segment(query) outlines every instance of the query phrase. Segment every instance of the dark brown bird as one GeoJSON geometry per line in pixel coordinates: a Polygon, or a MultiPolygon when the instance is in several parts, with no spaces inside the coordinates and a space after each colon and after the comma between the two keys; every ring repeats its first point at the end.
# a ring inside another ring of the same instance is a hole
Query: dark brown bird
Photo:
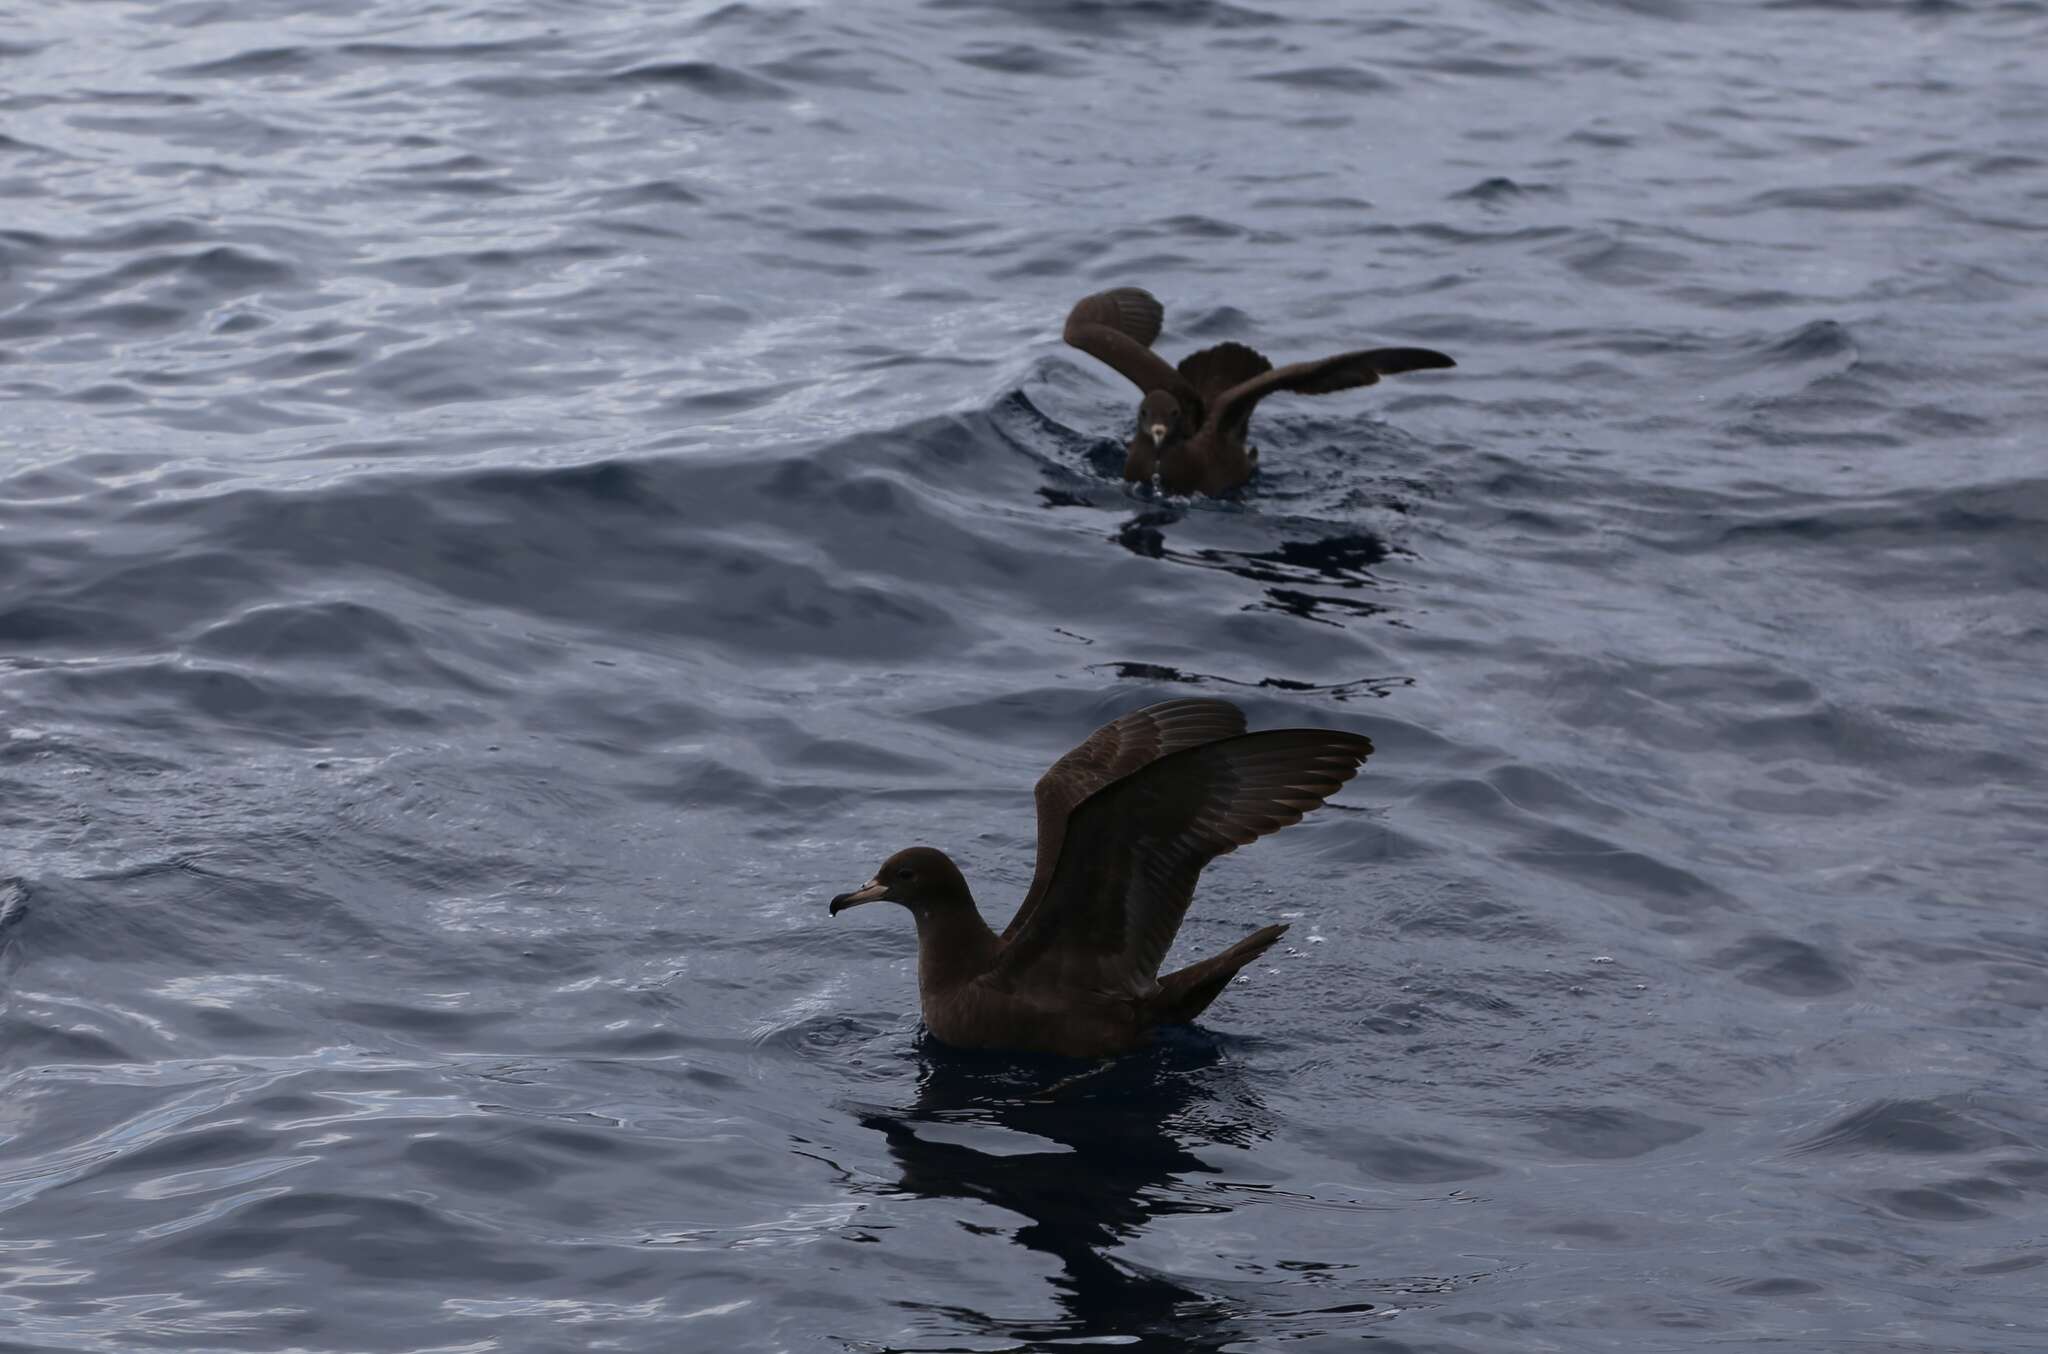
{"type": "Polygon", "coordinates": [[[1159,977],[1202,869],[1211,859],[1302,819],[1351,778],[1373,749],[1365,736],[1319,728],[1246,732],[1243,711],[1221,700],[1180,699],[1139,709],[1105,725],[1055,763],[1036,785],[1038,840],[1034,878],[1016,914],[1000,937],[984,922],[957,866],[940,850],[916,846],[891,855],[867,884],[831,899],[830,913],[875,900],[897,901],[917,923],[921,1006],[925,1025],[936,1038],[957,1046],[1099,1058],[1143,1044],[1157,1025],[1193,1021],[1242,968],[1286,932],[1286,924],[1265,926],[1214,956],[1159,977]]]}
{"type": "Polygon", "coordinates": [[[1279,391],[1321,395],[1376,383],[1381,376],[1422,369],[1455,367],[1452,358],[1423,348],[1388,348],[1356,351],[1275,368],[1267,358],[1246,345],[1228,341],[1190,354],[1175,368],[1150,348],[1162,328],[1163,306],[1150,293],[1138,288],[1118,288],[1086,297],[1074,306],[1064,325],[1064,341],[1106,363],[1134,383],[1144,396],[1123,472],[1126,481],[1149,482],[1155,475],[1164,492],[1222,494],[1245,483],[1257,467],[1258,451],[1246,444],[1249,420],[1260,399],[1279,391]]]}

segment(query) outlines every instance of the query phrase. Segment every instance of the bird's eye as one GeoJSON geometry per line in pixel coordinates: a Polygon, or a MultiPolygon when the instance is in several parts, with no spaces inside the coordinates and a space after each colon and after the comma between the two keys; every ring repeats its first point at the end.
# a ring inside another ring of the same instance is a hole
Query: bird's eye
{"type": "Polygon", "coordinates": [[[906,882],[914,878],[914,871],[909,867],[900,867],[895,873],[896,880],[906,882]]]}

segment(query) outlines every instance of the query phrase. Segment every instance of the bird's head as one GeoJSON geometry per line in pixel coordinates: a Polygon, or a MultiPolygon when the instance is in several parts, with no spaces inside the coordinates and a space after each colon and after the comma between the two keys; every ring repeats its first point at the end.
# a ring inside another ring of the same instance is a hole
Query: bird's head
{"type": "Polygon", "coordinates": [[[1178,398],[1169,392],[1161,390],[1148,393],[1140,405],[1136,435],[1157,447],[1162,447],[1178,441],[1185,435],[1185,412],[1178,398]]]}
{"type": "Polygon", "coordinates": [[[880,900],[893,901],[920,915],[933,909],[972,901],[965,880],[954,863],[941,851],[927,847],[914,847],[896,852],[885,861],[870,881],[855,890],[833,897],[828,908],[831,915],[860,904],[880,900]]]}

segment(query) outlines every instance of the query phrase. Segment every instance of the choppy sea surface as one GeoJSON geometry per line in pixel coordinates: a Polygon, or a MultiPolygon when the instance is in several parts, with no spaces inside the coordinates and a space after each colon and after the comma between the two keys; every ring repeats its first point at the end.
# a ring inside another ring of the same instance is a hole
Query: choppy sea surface
{"type": "Polygon", "coordinates": [[[2048,123],[2048,7],[2036,0],[1458,0],[1373,6],[1197,0],[897,0],[873,4],[111,2],[0,10],[0,1347],[10,1351],[1178,1350],[1998,1352],[2048,1348],[2048,123]],[[1045,1067],[951,1054],[918,1034],[911,928],[889,908],[826,918],[825,901],[911,841],[951,850],[999,926],[1030,874],[1032,780],[1097,723],[1147,701],[1202,692],[1240,701],[1255,722],[1361,730],[1379,751],[1331,808],[1212,867],[1181,939],[1191,955],[1278,919],[1293,931],[1193,1028],[1047,1100],[1045,1067]],[[1167,353],[1236,338],[1286,360],[1379,343],[1443,348],[1460,368],[1261,409],[1262,477],[1226,502],[1129,493],[1115,473],[1135,394],[1056,337],[1074,298],[1125,283],[1168,303],[1167,353]]]}

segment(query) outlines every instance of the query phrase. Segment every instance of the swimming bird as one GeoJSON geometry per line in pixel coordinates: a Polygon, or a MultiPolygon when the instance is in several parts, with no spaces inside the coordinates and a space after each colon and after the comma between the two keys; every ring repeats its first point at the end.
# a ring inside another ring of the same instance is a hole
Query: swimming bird
{"type": "Polygon", "coordinates": [[[1034,877],[1015,916],[1000,936],[984,922],[961,871],[941,850],[920,846],[898,851],[862,886],[830,900],[830,915],[876,900],[896,901],[911,913],[917,927],[921,1008],[926,1028],[940,1041],[962,1047],[1100,1057],[1139,1047],[1161,1025],[1192,1021],[1243,967],[1280,939],[1286,924],[1264,926],[1211,957],[1159,976],[1203,868],[1213,858],[1295,822],[1325,802],[1369,757],[1373,744],[1360,734],[1310,728],[1247,732],[1243,711],[1227,701],[1191,698],[1147,706],[1106,724],[1054,763],[1035,786],[1038,838],[1034,877]]]}
{"type": "Polygon", "coordinates": [[[1126,286],[1085,297],[1074,306],[1065,323],[1063,340],[1124,374],[1143,394],[1136,430],[1128,445],[1123,479],[1147,483],[1155,477],[1165,492],[1223,494],[1245,483],[1257,467],[1258,450],[1245,444],[1251,415],[1260,400],[1278,391],[1319,395],[1374,384],[1383,376],[1414,370],[1455,367],[1453,359],[1431,349],[1398,347],[1354,351],[1276,368],[1265,356],[1245,345],[1229,341],[1189,354],[1176,368],[1151,349],[1164,323],[1162,303],[1143,289],[1126,286]]]}

